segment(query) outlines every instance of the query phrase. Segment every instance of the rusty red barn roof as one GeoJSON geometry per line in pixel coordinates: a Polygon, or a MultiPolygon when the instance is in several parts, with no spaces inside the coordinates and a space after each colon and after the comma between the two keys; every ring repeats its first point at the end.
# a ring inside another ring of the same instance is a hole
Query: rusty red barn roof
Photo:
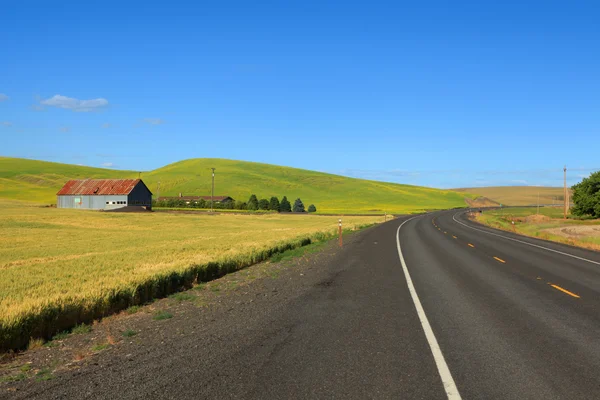
{"type": "Polygon", "coordinates": [[[57,194],[58,195],[128,195],[141,180],[139,179],[87,179],[83,180],[69,180],[57,194]]]}

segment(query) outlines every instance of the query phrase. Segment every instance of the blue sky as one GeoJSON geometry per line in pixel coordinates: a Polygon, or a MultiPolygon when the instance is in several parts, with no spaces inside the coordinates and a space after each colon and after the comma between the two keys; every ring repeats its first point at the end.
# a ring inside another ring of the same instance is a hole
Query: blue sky
{"type": "Polygon", "coordinates": [[[233,1],[167,2],[41,2],[21,1],[3,5],[0,15],[0,155],[145,171],[187,158],[214,157],[257,161],[374,179],[446,188],[493,185],[562,185],[562,165],[568,164],[570,185],[600,167],[600,27],[600,6],[595,2],[534,1],[312,2],[237,2],[233,1]]]}

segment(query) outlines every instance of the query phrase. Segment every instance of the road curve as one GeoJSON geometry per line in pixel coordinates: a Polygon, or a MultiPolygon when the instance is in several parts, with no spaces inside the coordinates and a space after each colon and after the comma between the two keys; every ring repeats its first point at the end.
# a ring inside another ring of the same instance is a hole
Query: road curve
{"type": "Polygon", "coordinates": [[[594,252],[528,238],[487,228],[469,221],[463,212],[451,211],[424,216],[407,223],[401,230],[400,241],[405,251],[405,259],[426,312],[462,398],[509,399],[551,399],[600,398],[600,312],[600,255],[594,252]]]}
{"type": "Polygon", "coordinates": [[[92,398],[97,399],[128,398],[303,399],[326,398],[355,399],[600,399],[600,254],[489,229],[467,220],[462,211],[454,210],[398,219],[358,233],[340,250],[320,259],[307,270],[290,272],[278,281],[278,290],[287,296],[246,302],[217,317],[193,335],[165,335],[129,350],[129,359],[107,355],[85,370],[57,376],[53,381],[27,383],[9,396],[24,399],[92,398]]]}

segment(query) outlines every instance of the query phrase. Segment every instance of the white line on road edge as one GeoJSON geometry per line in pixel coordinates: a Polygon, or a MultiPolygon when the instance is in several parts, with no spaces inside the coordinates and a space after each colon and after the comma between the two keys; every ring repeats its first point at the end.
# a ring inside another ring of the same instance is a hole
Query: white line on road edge
{"type": "Polygon", "coordinates": [[[600,265],[600,262],[598,262],[581,257],[549,248],[531,243],[512,238],[473,227],[470,226],[464,223],[459,221],[455,218],[459,213],[453,215],[453,220],[458,223],[468,228],[485,233],[516,242],[517,242],[538,248],[553,252],[580,260],[595,264],[600,265]]]}
{"type": "Polygon", "coordinates": [[[417,294],[408,270],[401,250],[399,236],[400,230],[405,223],[417,217],[413,217],[403,222],[398,228],[396,237],[397,243],[397,249],[409,290],[429,345],[431,350],[441,379],[447,396],[449,400],[461,400],[461,397],[448,367],[436,338],[417,294]]]}

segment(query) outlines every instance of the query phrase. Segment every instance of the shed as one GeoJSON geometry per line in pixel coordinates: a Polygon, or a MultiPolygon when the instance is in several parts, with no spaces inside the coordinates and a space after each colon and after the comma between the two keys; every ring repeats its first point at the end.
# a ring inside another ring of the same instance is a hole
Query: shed
{"type": "Polygon", "coordinates": [[[87,179],[83,180],[69,180],[57,194],[57,208],[69,208],[103,210],[107,210],[130,206],[143,206],[150,210],[152,203],[152,194],[148,188],[141,179],[87,179]]]}
{"type": "MultiPolygon", "coordinates": [[[[211,201],[211,196],[185,196],[180,193],[179,196],[168,196],[158,197],[156,200],[160,202],[164,201],[175,200],[183,200],[188,204],[197,202],[202,199],[209,202],[211,201]]],[[[233,198],[229,196],[213,196],[212,199],[215,203],[221,203],[234,202],[233,198]]]]}

